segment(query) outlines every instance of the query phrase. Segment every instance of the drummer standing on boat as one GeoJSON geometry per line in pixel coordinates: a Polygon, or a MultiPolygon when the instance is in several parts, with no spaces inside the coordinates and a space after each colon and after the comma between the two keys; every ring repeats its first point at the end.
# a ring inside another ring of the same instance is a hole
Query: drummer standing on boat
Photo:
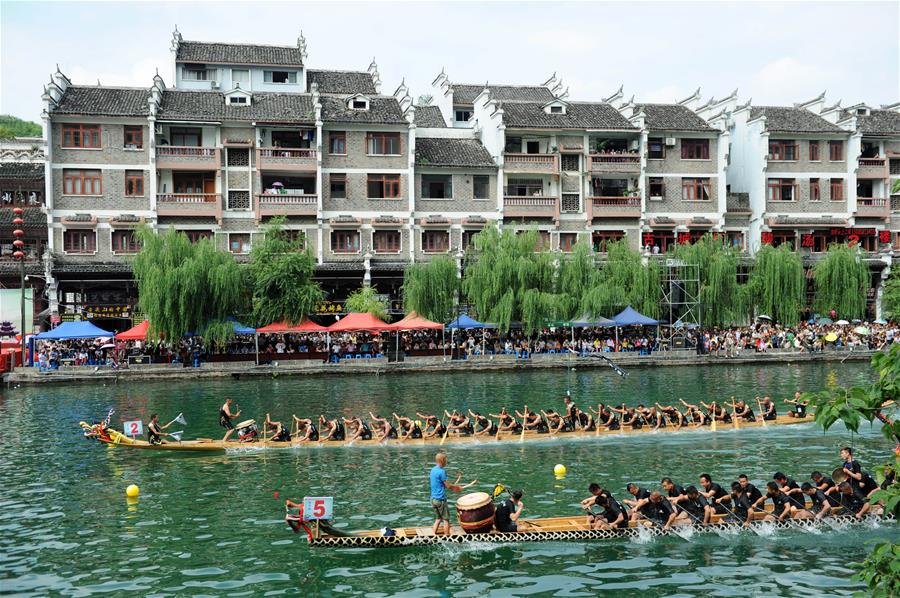
{"type": "Polygon", "coordinates": [[[444,535],[450,535],[450,516],[446,492],[447,488],[457,493],[461,491],[460,486],[450,483],[447,476],[445,469],[447,461],[447,457],[445,453],[438,453],[435,458],[435,464],[430,473],[431,504],[436,514],[436,519],[433,526],[433,534],[437,535],[441,522],[444,522],[444,535]]]}
{"type": "Polygon", "coordinates": [[[227,398],[220,410],[219,419],[219,425],[223,427],[227,430],[221,442],[226,442],[234,430],[234,426],[232,422],[232,418],[239,417],[242,412],[232,413],[230,407],[232,400],[231,398],[227,398]]]}

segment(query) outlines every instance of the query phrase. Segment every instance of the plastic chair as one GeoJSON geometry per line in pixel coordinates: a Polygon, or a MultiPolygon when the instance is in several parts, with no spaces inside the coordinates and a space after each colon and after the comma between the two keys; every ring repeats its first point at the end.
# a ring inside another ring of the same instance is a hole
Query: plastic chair
{"type": "Polygon", "coordinates": [[[372,355],[368,353],[367,353],[362,356],[366,359],[368,359],[372,358],[372,355]]]}

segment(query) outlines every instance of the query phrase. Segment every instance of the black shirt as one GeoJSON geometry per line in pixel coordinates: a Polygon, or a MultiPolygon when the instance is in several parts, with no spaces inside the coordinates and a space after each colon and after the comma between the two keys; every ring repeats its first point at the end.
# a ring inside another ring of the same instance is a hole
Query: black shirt
{"type": "Polygon", "coordinates": [[[703,520],[705,509],[708,504],[706,498],[698,494],[697,498],[693,498],[688,497],[677,504],[683,510],[689,513],[698,519],[703,520]]]}
{"type": "Polygon", "coordinates": [[[791,502],[789,496],[783,491],[779,491],[776,495],[768,494],[767,495],[772,501],[774,506],[772,514],[777,517],[778,517],[782,514],[786,507],[790,506],[791,502]]]}
{"type": "Polygon", "coordinates": [[[753,484],[748,482],[748,484],[743,488],[744,494],[748,499],[749,503],[751,504],[755,503],[758,499],[762,497],[761,491],[753,484]]]}
{"type": "Polygon", "coordinates": [[[512,521],[511,516],[516,510],[516,503],[514,503],[512,499],[506,499],[497,509],[495,515],[495,525],[498,531],[503,532],[512,532],[517,531],[517,527],[516,523],[512,521]]]}
{"type": "Polygon", "coordinates": [[[677,484],[673,484],[672,488],[668,492],[668,496],[674,498],[685,494],[683,487],[677,484]]]}
{"type": "Polygon", "coordinates": [[[668,499],[662,498],[657,502],[650,501],[645,508],[644,513],[646,517],[663,526],[668,520],[670,516],[674,513],[674,509],[668,499]]]}
{"type": "Polygon", "coordinates": [[[828,498],[820,489],[816,489],[814,494],[808,497],[812,500],[812,504],[810,508],[811,512],[818,514],[824,507],[825,504],[831,504],[828,498]]]}
{"type": "Polygon", "coordinates": [[[732,504],[730,510],[741,519],[746,520],[751,507],[754,502],[747,492],[742,492],[740,495],[733,493],[730,495],[732,504]]]}
{"type": "Polygon", "coordinates": [[[628,523],[627,517],[624,514],[624,509],[615,499],[610,496],[607,499],[606,505],[602,507],[603,511],[599,514],[609,523],[614,523],[619,517],[621,515],[623,516],[622,520],[618,525],[618,527],[627,527],[628,523]]]}
{"type": "MultiPolygon", "coordinates": [[[[787,503],[800,508],[805,508],[805,495],[800,492],[795,492],[787,495],[789,498],[787,503]]],[[[785,484],[782,485],[782,491],[798,489],[799,491],[800,487],[796,481],[790,478],[787,478],[785,484]]]]}
{"type": "Polygon", "coordinates": [[[712,492],[713,494],[710,500],[717,500],[723,497],[728,496],[728,494],[719,484],[715,483],[711,483],[709,487],[705,489],[705,492],[712,492]]]}
{"type": "Polygon", "coordinates": [[[845,508],[847,513],[857,514],[864,507],[865,501],[857,492],[851,492],[850,494],[840,493],[839,500],[841,505],[845,508]]]}

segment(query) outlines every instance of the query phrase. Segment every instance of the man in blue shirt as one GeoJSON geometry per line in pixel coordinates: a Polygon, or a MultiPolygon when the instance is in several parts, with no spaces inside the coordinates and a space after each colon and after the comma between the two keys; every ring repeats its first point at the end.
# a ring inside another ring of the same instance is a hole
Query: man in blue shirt
{"type": "Polygon", "coordinates": [[[436,465],[431,469],[430,476],[431,504],[436,514],[436,520],[433,526],[433,534],[437,535],[441,522],[444,521],[444,535],[450,535],[450,517],[446,494],[447,488],[456,492],[461,490],[460,486],[453,484],[448,481],[447,475],[445,469],[447,461],[447,457],[445,453],[437,453],[435,460],[436,465]]]}

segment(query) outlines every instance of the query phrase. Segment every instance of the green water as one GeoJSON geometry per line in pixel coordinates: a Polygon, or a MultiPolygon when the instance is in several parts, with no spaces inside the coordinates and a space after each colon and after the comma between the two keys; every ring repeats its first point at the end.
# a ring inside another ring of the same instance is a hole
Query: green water
{"type": "MultiPolygon", "coordinates": [[[[437,411],[446,407],[553,406],[568,389],[579,404],[625,400],[629,403],[769,394],[778,399],[823,384],[830,366],[811,364],[790,366],[634,369],[625,381],[608,369],[470,374],[323,377],[39,387],[6,389],[0,401],[0,593],[83,596],[98,593],[141,596],[398,595],[424,596],[591,595],[758,595],[805,596],[844,595],[861,588],[849,582],[849,563],[864,558],[871,538],[900,536],[894,526],[827,530],[819,535],[783,530],[765,538],[748,532],[725,538],[712,535],[661,538],[644,544],[625,540],[589,544],[559,543],[502,546],[428,547],[391,551],[311,550],[282,523],[283,505],[272,496],[334,495],[338,522],[354,529],[431,523],[426,475],[435,449],[390,447],[301,449],[275,452],[243,452],[221,456],[158,454],[107,448],[82,438],[76,422],[103,417],[110,406],[116,408],[115,422],[159,412],[163,421],[183,411],[188,420],[187,436],[222,436],[215,416],[225,396],[236,398],[246,417],[264,418],[265,412],[288,420],[291,414],[437,411]],[[137,504],[127,504],[123,488],[133,482],[143,489],[137,504]]],[[[599,481],[621,496],[628,480],[654,486],[666,474],[687,485],[704,471],[727,483],[743,471],[761,485],[779,468],[802,481],[813,468],[831,471],[837,464],[837,448],[851,441],[864,465],[887,458],[891,447],[872,429],[853,437],[841,429],[824,434],[809,423],[796,427],[564,440],[538,444],[448,447],[451,474],[459,469],[483,482],[482,490],[497,482],[524,488],[528,517],[574,514],[589,482],[599,481]],[[567,464],[569,475],[560,482],[551,474],[555,463],[567,464]]],[[[836,366],[841,383],[866,381],[868,366],[849,363],[836,366]]]]}

